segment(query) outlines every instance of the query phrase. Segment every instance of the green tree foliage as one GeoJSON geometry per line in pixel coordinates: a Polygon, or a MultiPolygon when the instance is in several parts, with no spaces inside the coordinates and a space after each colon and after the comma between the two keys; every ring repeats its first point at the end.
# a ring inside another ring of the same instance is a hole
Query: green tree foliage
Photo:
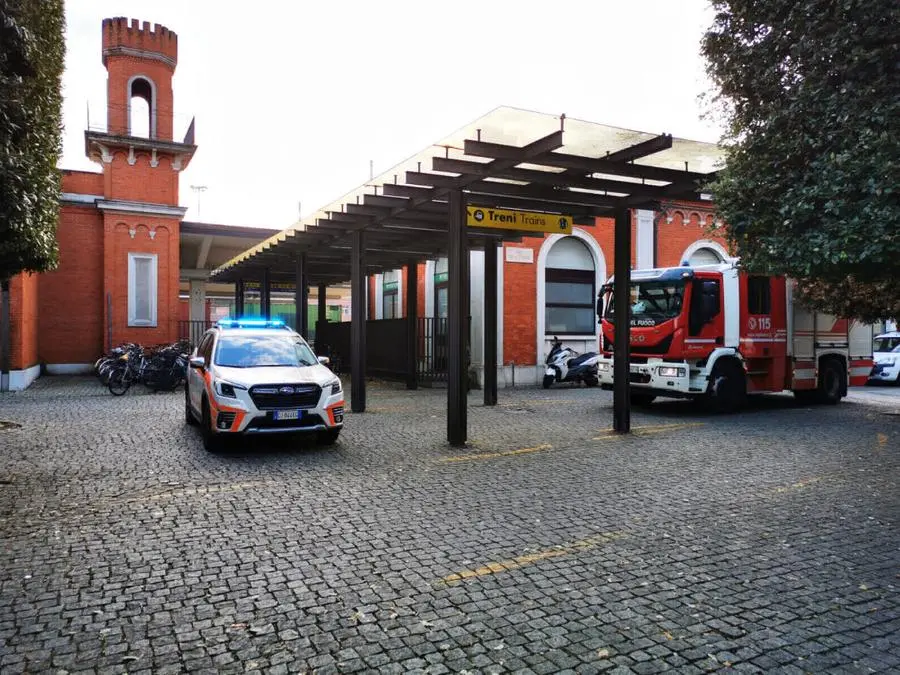
{"type": "Polygon", "coordinates": [[[803,295],[818,308],[870,320],[900,315],[900,2],[896,0],[712,0],[716,19],[702,41],[708,72],[718,89],[717,108],[726,121],[726,164],[712,188],[731,243],[745,266],[756,271],[787,274],[801,281],[803,295]]]}
{"type": "Polygon", "coordinates": [[[57,164],[61,148],[61,79],[64,67],[64,13],[62,0],[0,0],[0,279],[6,279],[22,271],[42,271],[53,268],[57,263],[56,230],[59,209],[60,179],[57,164]]]}

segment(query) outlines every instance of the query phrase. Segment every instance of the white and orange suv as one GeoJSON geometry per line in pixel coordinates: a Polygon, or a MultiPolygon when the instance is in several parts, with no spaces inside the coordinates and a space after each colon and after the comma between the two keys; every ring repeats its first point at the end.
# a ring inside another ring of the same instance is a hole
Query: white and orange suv
{"type": "Polygon", "coordinates": [[[318,358],[300,335],[279,321],[224,319],[204,334],[190,360],[185,385],[185,415],[187,425],[200,425],[205,448],[211,451],[219,449],[224,438],[241,435],[280,433],[314,433],[322,444],[331,444],[336,441],[343,426],[344,400],[340,379],[325,365],[327,358],[318,358]]]}

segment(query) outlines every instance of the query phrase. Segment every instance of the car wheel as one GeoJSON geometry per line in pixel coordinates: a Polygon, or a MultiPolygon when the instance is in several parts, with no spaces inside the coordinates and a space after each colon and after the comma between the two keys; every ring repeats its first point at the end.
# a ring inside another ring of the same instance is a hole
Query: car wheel
{"type": "Polygon", "coordinates": [[[334,445],[338,440],[341,430],[340,428],[336,429],[331,429],[317,433],[317,442],[321,445],[325,445],[327,446],[334,445]]]}
{"type": "Polygon", "coordinates": [[[201,433],[204,447],[207,451],[212,453],[219,452],[222,448],[222,439],[213,429],[210,408],[207,400],[205,397],[202,403],[201,428],[201,433]]]}
{"type": "Polygon", "coordinates": [[[731,360],[717,362],[710,377],[708,397],[712,407],[716,412],[731,413],[739,411],[744,405],[746,401],[746,381],[743,371],[737,363],[731,360]]]}
{"type": "Polygon", "coordinates": [[[819,403],[834,405],[838,403],[841,399],[846,386],[846,373],[841,362],[834,358],[824,360],[821,365],[819,370],[818,383],[816,391],[816,398],[819,403]]]}
{"type": "Polygon", "coordinates": [[[187,386],[185,386],[185,423],[189,426],[197,426],[197,421],[192,411],[190,404],[190,397],[189,390],[187,386]]]}
{"type": "Polygon", "coordinates": [[[552,384],[553,384],[555,380],[555,376],[551,375],[545,375],[543,378],[542,385],[544,389],[549,389],[552,384]]]}

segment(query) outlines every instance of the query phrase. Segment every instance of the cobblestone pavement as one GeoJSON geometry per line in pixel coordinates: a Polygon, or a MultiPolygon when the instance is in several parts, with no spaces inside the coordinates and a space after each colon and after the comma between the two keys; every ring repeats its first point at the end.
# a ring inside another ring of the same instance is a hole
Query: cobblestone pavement
{"type": "Polygon", "coordinates": [[[21,672],[481,672],[842,672],[897,672],[900,667],[900,415],[850,402],[823,408],[798,407],[789,396],[764,397],[739,416],[706,416],[686,402],[664,402],[635,413],[633,436],[610,435],[611,395],[595,389],[501,390],[499,407],[485,409],[474,391],[469,412],[471,446],[461,451],[445,446],[445,391],[371,385],[369,413],[350,415],[339,445],[326,449],[293,441],[245,443],[221,455],[205,454],[196,431],[183,426],[183,396],[135,391],[114,399],[89,379],[43,378],[26,392],[0,397],[0,420],[22,425],[0,430],[0,672],[21,672]]]}
{"type": "Polygon", "coordinates": [[[849,399],[854,402],[858,402],[879,407],[892,409],[900,415],[900,387],[893,384],[886,384],[879,383],[864,387],[851,388],[849,395],[849,399]]]}

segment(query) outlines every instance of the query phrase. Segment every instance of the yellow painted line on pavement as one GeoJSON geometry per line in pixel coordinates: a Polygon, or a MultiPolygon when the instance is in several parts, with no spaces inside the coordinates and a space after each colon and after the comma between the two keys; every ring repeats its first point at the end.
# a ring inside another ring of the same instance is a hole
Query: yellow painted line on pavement
{"type": "MultiPolygon", "coordinates": [[[[510,457],[547,451],[553,449],[554,445],[547,443],[534,446],[511,450],[491,452],[473,453],[448,457],[440,459],[439,463],[452,463],[510,457]]],[[[595,437],[591,440],[597,441],[608,440],[622,440],[630,436],[639,437],[685,428],[704,426],[705,423],[670,423],[657,425],[649,425],[641,427],[633,427],[630,434],[619,434],[611,430],[602,436],[595,437]]]]}
{"type": "Polygon", "coordinates": [[[440,463],[448,463],[488,459],[526,454],[550,450],[553,446],[550,444],[542,444],[536,446],[506,451],[460,455],[441,459],[440,463]]]}
{"type": "Polygon", "coordinates": [[[812,478],[801,480],[788,485],[775,487],[772,491],[775,493],[783,493],[791,491],[804,489],[813,485],[821,481],[825,477],[812,477],[812,478]]]}
{"type": "Polygon", "coordinates": [[[592,440],[596,441],[616,439],[625,439],[630,436],[635,437],[639,437],[651,435],[688,428],[704,426],[706,423],[696,422],[691,423],[677,423],[654,425],[649,425],[641,427],[632,427],[630,434],[622,434],[612,430],[605,431],[604,435],[593,437],[592,440]]]}
{"type": "Polygon", "coordinates": [[[507,560],[496,562],[489,562],[477,568],[469,569],[456,572],[441,578],[438,582],[451,583],[506,572],[533,564],[544,560],[573,554],[583,550],[587,550],[623,537],[625,533],[619,532],[605,532],[582,540],[533,553],[526,554],[507,560]]]}

